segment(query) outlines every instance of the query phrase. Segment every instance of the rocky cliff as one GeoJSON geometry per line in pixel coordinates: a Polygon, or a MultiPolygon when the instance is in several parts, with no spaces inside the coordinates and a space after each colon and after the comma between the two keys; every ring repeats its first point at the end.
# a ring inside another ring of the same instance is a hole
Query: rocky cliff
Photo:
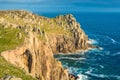
{"type": "MultiPolygon", "coordinates": [[[[4,42],[6,43],[4,45],[8,46],[6,49],[6,47],[2,50],[0,50],[1,52],[1,56],[5,58],[5,60],[6,60],[15,66],[20,68],[22,69],[28,74],[34,77],[39,80],[74,80],[75,78],[68,75],[68,74],[67,70],[63,68],[60,62],[55,59],[54,59],[53,55],[61,52],[63,53],[74,52],[77,50],[86,50],[89,48],[88,39],[87,35],[84,32],[80,27],[80,24],[76,22],[76,19],[70,14],[66,15],[62,15],[58,16],[55,18],[48,18],[36,15],[26,11],[0,11],[0,28],[4,30],[7,29],[11,30],[9,31],[14,31],[15,29],[15,33],[13,34],[15,37],[12,41],[12,36],[8,41],[6,40],[8,43],[4,42]],[[15,44],[15,46],[10,47],[10,49],[9,50],[9,46],[15,44]],[[10,43],[11,42],[11,45],[9,45],[7,44],[10,43]],[[16,42],[17,44],[14,43],[16,42]]],[[[0,39],[0,41],[7,39],[7,38],[2,37],[0,39]]]]}
{"type": "Polygon", "coordinates": [[[48,37],[51,48],[53,52],[54,53],[58,53],[63,52],[61,53],[75,52],[77,50],[87,50],[89,46],[87,42],[88,41],[88,37],[87,36],[84,32],[80,27],[80,25],[73,16],[74,15],[68,14],[70,15],[58,16],[54,19],[56,19],[56,23],[61,27],[65,29],[63,30],[67,30],[69,31],[69,35],[65,34],[67,33],[60,35],[56,35],[52,34],[54,35],[49,35],[48,37]]]}

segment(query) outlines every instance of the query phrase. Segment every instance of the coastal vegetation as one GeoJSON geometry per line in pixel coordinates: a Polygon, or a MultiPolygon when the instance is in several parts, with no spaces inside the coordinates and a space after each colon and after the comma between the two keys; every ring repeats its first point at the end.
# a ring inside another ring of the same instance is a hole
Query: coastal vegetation
{"type": "MultiPolygon", "coordinates": [[[[24,40],[25,35],[21,30],[10,28],[4,28],[1,24],[0,26],[0,53],[4,51],[14,49],[18,46],[22,45],[24,40]],[[19,38],[17,34],[19,33],[20,34],[21,32],[21,38],[19,38]]],[[[6,75],[7,77],[7,75],[19,77],[23,79],[24,80],[35,80],[35,79],[28,75],[26,75],[24,71],[20,69],[15,66],[14,66],[8,62],[1,56],[0,57],[0,77],[4,77],[6,75]]]]}
{"type": "Polygon", "coordinates": [[[59,53],[65,53],[74,52],[78,50],[86,50],[90,47],[88,43],[88,37],[80,27],[80,25],[76,20],[72,14],[64,15],[60,15],[54,18],[49,18],[41,16],[39,16],[30,12],[20,10],[16,11],[13,10],[9,11],[0,11],[0,60],[0,77],[4,77],[5,75],[9,75],[19,77],[23,79],[24,80],[34,80],[34,78],[38,79],[39,80],[75,80],[74,76],[69,74],[67,70],[63,68],[60,62],[55,59],[54,59],[53,55],[59,53]]]}

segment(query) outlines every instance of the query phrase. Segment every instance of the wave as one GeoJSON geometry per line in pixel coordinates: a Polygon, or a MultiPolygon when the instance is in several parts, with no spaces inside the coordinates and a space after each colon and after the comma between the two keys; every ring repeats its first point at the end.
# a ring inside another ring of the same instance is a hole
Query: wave
{"type": "Polygon", "coordinates": [[[104,68],[104,66],[102,65],[98,65],[101,67],[99,68],[104,68]]]}
{"type": "Polygon", "coordinates": [[[90,38],[89,39],[88,43],[91,44],[97,44],[99,43],[95,40],[90,38]]]}
{"type": "Polygon", "coordinates": [[[108,36],[108,35],[99,35],[99,34],[93,35],[94,39],[92,39],[90,38],[90,41],[89,41],[91,44],[98,44],[98,40],[101,45],[104,42],[104,46],[106,44],[107,46],[108,44],[112,43],[112,44],[120,44],[120,42],[117,41],[113,38],[111,36],[108,36]],[[95,39],[95,40],[94,40],[95,39]],[[102,42],[102,43],[101,43],[102,42]],[[106,43],[105,43],[106,42],[106,43]]]}
{"type": "Polygon", "coordinates": [[[116,40],[108,36],[106,37],[111,40],[113,44],[116,44],[116,40]]]}
{"type": "Polygon", "coordinates": [[[83,72],[79,69],[74,67],[69,67],[68,69],[69,73],[75,74],[74,75],[78,78],[75,80],[88,80],[88,76],[81,73],[83,72]]]}
{"type": "Polygon", "coordinates": [[[117,42],[115,40],[111,38],[112,43],[115,44],[117,42]]]}
{"type": "Polygon", "coordinates": [[[93,70],[93,68],[90,68],[89,70],[84,73],[86,74],[90,74],[93,70]]]}
{"type": "Polygon", "coordinates": [[[119,42],[112,38],[108,36],[106,37],[111,40],[113,44],[120,44],[120,42],[119,42]]]}
{"type": "Polygon", "coordinates": [[[120,55],[120,52],[116,52],[118,53],[111,54],[111,56],[115,56],[120,55]]]}
{"type": "Polygon", "coordinates": [[[79,73],[77,72],[81,73],[79,71],[80,69],[73,67],[68,67],[68,72],[76,75],[79,73]]]}
{"type": "Polygon", "coordinates": [[[115,53],[111,54],[110,51],[106,51],[105,54],[102,55],[112,56],[116,56],[120,55],[120,52],[115,53]]]}
{"type": "Polygon", "coordinates": [[[88,76],[87,75],[79,74],[76,76],[79,77],[75,80],[88,80],[88,76]]]}
{"type": "Polygon", "coordinates": [[[97,78],[104,79],[110,79],[113,80],[111,79],[120,80],[120,76],[118,75],[109,75],[99,74],[95,74],[90,72],[86,72],[86,76],[87,74],[88,76],[97,78]]]}
{"type": "Polygon", "coordinates": [[[83,57],[78,58],[66,57],[60,57],[55,59],[59,60],[64,59],[75,60],[85,60],[87,58],[81,58],[83,57]]]}

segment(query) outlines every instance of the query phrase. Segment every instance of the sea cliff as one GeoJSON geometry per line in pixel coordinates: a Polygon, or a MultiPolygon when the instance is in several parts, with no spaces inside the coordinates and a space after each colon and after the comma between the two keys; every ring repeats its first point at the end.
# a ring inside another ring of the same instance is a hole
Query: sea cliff
{"type": "MultiPolygon", "coordinates": [[[[55,59],[54,59],[53,55],[59,53],[63,53],[68,54],[66,53],[74,52],[78,50],[88,50],[91,46],[92,45],[88,44],[88,38],[84,31],[82,30],[80,25],[76,20],[72,14],[64,15],[60,15],[54,18],[49,18],[41,16],[39,16],[30,12],[20,10],[16,11],[13,10],[9,11],[0,11],[0,47],[1,57],[3,57],[6,61],[14,66],[19,68],[23,70],[27,75],[30,75],[35,78],[39,80],[75,80],[75,76],[74,78],[73,76],[68,74],[67,69],[64,69],[62,66],[60,62],[55,59]]],[[[4,74],[5,73],[1,74],[4,75],[4,74]]]]}

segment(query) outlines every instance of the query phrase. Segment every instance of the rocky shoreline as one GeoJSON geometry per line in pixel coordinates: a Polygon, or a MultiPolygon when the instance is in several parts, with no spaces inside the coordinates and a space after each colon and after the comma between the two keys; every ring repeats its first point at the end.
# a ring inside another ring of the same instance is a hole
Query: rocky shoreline
{"type": "Polygon", "coordinates": [[[79,23],[76,20],[73,15],[70,14],[66,15],[62,15],[58,16],[55,18],[48,18],[36,15],[31,13],[32,12],[23,11],[17,10],[19,11],[0,11],[0,24],[2,28],[6,29],[10,28],[11,30],[14,29],[20,30],[21,31],[16,34],[15,34],[18,39],[24,39],[23,43],[13,49],[1,52],[1,56],[4,57],[5,60],[9,62],[15,66],[20,68],[25,71],[25,73],[32,76],[39,80],[75,80],[75,78],[73,75],[69,75],[66,69],[63,68],[60,62],[55,59],[54,59],[53,55],[59,53],[69,53],[74,52],[78,50],[88,50],[89,48],[93,48],[95,47],[90,44],[88,44],[88,37],[85,33],[81,28],[79,23]]]}

